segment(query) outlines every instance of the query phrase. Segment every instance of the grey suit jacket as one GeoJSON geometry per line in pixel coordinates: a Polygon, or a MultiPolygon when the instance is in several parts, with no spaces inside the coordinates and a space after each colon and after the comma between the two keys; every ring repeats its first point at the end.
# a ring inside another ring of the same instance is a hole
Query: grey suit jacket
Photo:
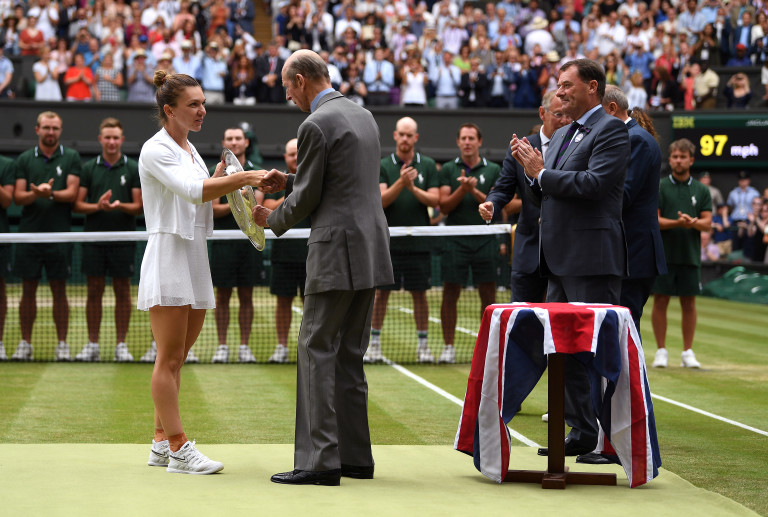
{"type": "Polygon", "coordinates": [[[379,185],[380,159],[379,128],[370,112],[347,99],[337,92],[331,92],[321,99],[316,110],[305,119],[298,131],[298,164],[291,193],[280,206],[269,215],[268,224],[278,237],[306,217],[310,218],[311,230],[308,242],[307,275],[305,294],[312,294],[335,290],[359,290],[394,283],[389,250],[389,231],[382,206],[379,185]]]}
{"type": "Polygon", "coordinates": [[[561,128],[555,132],[549,145],[544,171],[539,178],[541,197],[540,251],[550,271],[557,276],[627,275],[627,254],[622,219],[622,203],[625,177],[630,153],[630,144],[626,125],[600,108],[591,115],[566,151],[555,169],[555,161],[569,126],[561,128]]]}

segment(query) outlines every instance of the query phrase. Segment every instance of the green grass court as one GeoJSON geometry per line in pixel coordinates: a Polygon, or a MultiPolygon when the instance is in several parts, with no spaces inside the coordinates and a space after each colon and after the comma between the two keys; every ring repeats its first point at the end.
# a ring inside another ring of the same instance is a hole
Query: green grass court
{"type": "MultiPolygon", "coordinates": [[[[699,320],[694,348],[704,367],[701,371],[680,369],[678,360],[681,349],[679,307],[674,299],[670,305],[668,338],[670,368],[649,370],[663,465],[662,475],[644,488],[629,490],[622,470],[618,470],[619,487],[570,487],[563,493],[507,484],[499,487],[475,470],[469,457],[452,450],[461,407],[388,365],[368,366],[370,419],[378,479],[368,485],[348,481],[343,498],[354,509],[382,515],[448,515],[460,513],[462,500],[471,504],[466,511],[508,511],[522,515],[593,514],[595,501],[610,500],[605,509],[632,515],[667,515],[696,512],[702,515],[747,515],[751,512],[713,494],[719,494],[763,516],[768,516],[768,410],[767,307],[699,297],[699,320]],[[423,497],[415,490],[423,480],[423,497]]],[[[152,404],[149,389],[151,365],[22,363],[0,363],[0,487],[20,487],[33,502],[46,482],[22,484],[42,470],[31,458],[43,457],[61,477],[50,490],[66,498],[53,514],[70,515],[78,512],[77,486],[85,499],[89,482],[115,487],[116,492],[94,495],[96,501],[128,501],[120,487],[123,480],[139,495],[162,483],[233,499],[231,514],[240,514],[234,494],[245,489],[250,507],[291,513],[327,507],[319,513],[333,513],[329,493],[312,488],[276,492],[267,475],[292,466],[292,444],[294,415],[295,365],[192,365],[183,369],[182,416],[188,435],[197,440],[204,452],[225,462],[224,476],[170,476],[144,466],[151,436],[152,404]],[[90,472],[80,464],[85,451],[102,451],[90,472]],[[136,462],[124,475],[110,469],[108,457],[127,465],[136,462]],[[68,480],[64,466],[73,457],[79,466],[68,480]],[[60,444],[79,444],[77,451],[60,444]],[[77,476],[86,476],[82,487],[77,476]]],[[[546,428],[540,417],[546,410],[546,374],[509,426],[538,444],[546,444],[546,428]]],[[[470,365],[445,366],[406,365],[406,369],[462,400],[470,365]]],[[[516,443],[512,459],[538,469],[546,466],[532,448],[516,443]]],[[[647,361],[652,361],[655,346],[650,325],[650,303],[642,327],[647,361]]],[[[10,515],[30,515],[23,496],[8,490],[10,515]]],[[[137,514],[145,514],[146,502],[131,499],[137,514]]],[[[430,329],[432,341],[440,342],[439,326],[430,329]]],[[[5,343],[12,343],[10,322],[5,343]]],[[[578,466],[573,470],[587,470],[593,466],[578,466]]],[[[132,514],[123,508],[113,514],[132,514]]]]}

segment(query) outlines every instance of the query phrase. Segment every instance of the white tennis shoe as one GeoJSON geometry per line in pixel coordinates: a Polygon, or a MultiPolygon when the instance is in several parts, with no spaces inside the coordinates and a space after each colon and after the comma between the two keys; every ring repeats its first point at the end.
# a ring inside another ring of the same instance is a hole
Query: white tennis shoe
{"type": "Polygon", "coordinates": [[[69,345],[64,341],[59,341],[55,351],[55,361],[67,362],[72,360],[69,345]]]}
{"type": "Polygon", "coordinates": [[[455,348],[452,346],[446,345],[443,350],[439,358],[438,363],[444,363],[451,364],[455,363],[455,348]]]}
{"type": "Polygon", "coordinates": [[[240,345],[238,352],[238,362],[243,363],[256,363],[257,361],[255,357],[252,352],[248,346],[243,344],[244,345],[240,345]]]}
{"type": "Polygon", "coordinates": [[[280,364],[288,362],[288,349],[286,346],[278,344],[275,349],[274,353],[272,355],[268,360],[269,363],[280,363],[280,364]]]}
{"type": "Polygon", "coordinates": [[[169,464],[169,455],[170,449],[168,440],[157,442],[153,439],[148,462],[148,466],[156,466],[167,467],[169,464]]]}
{"type": "Polygon", "coordinates": [[[33,361],[33,348],[31,344],[25,340],[21,340],[18,345],[16,350],[12,356],[11,355],[11,360],[18,361],[33,361]]]}
{"type": "Polygon", "coordinates": [[[4,343],[0,341],[0,361],[7,361],[8,359],[8,357],[5,350],[4,343]]]}
{"type": "Polygon", "coordinates": [[[146,353],[139,359],[139,362],[144,363],[154,363],[157,355],[157,349],[156,342],[153,340],[150,347],[146,353]]]}
{"type": "Polygon", "coordinates": [[[191,348],[188,353],[185,362],[186,364],[199,363],[200,361],[199,359],[195,354],[192,348],[191,348]]]}
{"type": "Polygon", "coordinates": [[[417,359],[419,363],[434,363],[435,359],[433,355],[428,346],[424,345],[425,346],[417,346],[417,359]]]}
{"type": "Polygon", "coordinates": [[[98,343],[89,342],[82,348],[81,352],[76,355],[75,358],[76,361],[89,362],[100,362],[100,348],[98,343]]]}
{"type": "Polygon", "coordinates": [[[668,365],[668,352],[666,348],[658,348],[655,354],[654,360],[651,367],[658,368],[666,368],[668,365]]]}
{"type": "MultiPolygon", "coordinates": [[[[227,345],[219,345],[211,360],[211,363],[228,363],[229,357],[229,349],[227,345]]],[[[189,362],[189,356],[188,359],[189,362]]]]}
{"type": "Polygon", "coordinates": [[[701,368],[701,364],[698,362],[692,349],[688,349],[690,350],[683,351],[681,357],[681,366],[688,368],[701,368]]]}
{"type": "Polygon", "coordinates": [[[121,342],[116,345],[114,356],[114,362],[133,362],[134,359],[132,355],[129,351],[126,342],[121,342]]]}
{"type": "Polygon", "coordinates": [[[169,452],[169,462],[167,472],[175,473],[194,474],[212,474],[223,470],[223,464],[210,459],[196,449],[194,441],[187,441],[182,448],[175,452],[169,452]]]}
{"type": "Polygon", "coordinates": [[[365,354],[363,359],[365,363],[373,363],[382,362],[384,358],[382,353],[380,343],[370,343],[370,344],[365,354]]]}

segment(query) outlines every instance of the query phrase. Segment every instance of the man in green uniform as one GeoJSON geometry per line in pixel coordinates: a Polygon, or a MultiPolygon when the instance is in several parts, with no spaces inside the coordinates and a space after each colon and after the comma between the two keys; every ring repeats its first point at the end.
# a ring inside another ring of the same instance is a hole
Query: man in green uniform
{"type": "MultiPolygon", "coordinates": [[[[457,305],[462,285],[466,283],[468,273],[471,268],[473,282],[477,284],[481,303],[481,315],[485,307],[495,302],[496,282],[496,263],[498,255],[498,243],[493,235],[485,236],[464,236],[445,239],[445,247],[442,259],[442,267],[444,285],[441,312],[443,335],[445,345],[438,362],[453,363],[455,359],[454,341],[457,313],[457,305]]],[[[501,167],[479,155],[482,144],[482,134],[480,128],[474,124],[468,123],[460,127],[456,143],[461,153],[455,160],[443,164],[440,176],[440,212],[446,216],[446,225],[480,225],[485,223],[478,213],[478,206],[485,201],[487,195],[500,176],[501,167]]]]}
{"type": "MultiPolygon", "coordinates": [[[[78,198],[74,206],[74,212],[85,214],[84,231],[89,232],[100,231],[105,232],[136,231],[136,217],[142,213],[142,200],[137,161],[129,158],[122,153],[121,147],[125,139],[121,122],[114,118],[105,118],[100,125],[98,140],[102,148],[102,154],[85,163],[81,174],[78,198]]],[[[86,314],[89,341],[75,357],[77,361],[91,362],[100,360],[99,334],[102,315],[102,303],[107,275],[111,276],[115,300],[114,316],[116,337],[114,360],[118,362],[132,362],[133,358],[128,349],[126,339],[131,312],[130,278],[134,275],[136,247],[135,242],[110,242],[101,244],[91,243],[83,244],[82,272],[87,276],[87,291],[86,314]]]]}
{"type": "MultiPolygon", "coordinates": [[[[289,355],[287,345],[292,317],[292,302],[298,291],[303,301],[306,279],[307,239],[288,239],[284,238],[272,240],[271,263],[270,292],[277,297],[277,301],[275,313],[277,344],[273,354],[269,359],[269,363],[288,363],[289,355]]],[[[285,146],[284,158],[287,173],[296,174],[298,160],[297,153],[297,139],[290,139],[285,146]]],[[[264,206],[273,210],[281,204],[285,196],[285,191],[265,195],[264,206]]],[[[310,228],[309,219],[304,219],[293,228],[310,228]]]]}
{"type": "MultiPolygon", "coordinates": [[[[72,207],[77,197],[80,182],[81,160],[79,153],[73,149],[66,148],[59,142],[63,126],[62,121],[58,114],[49,111],[38,114],[35,130],[39,138],[38,145],[20,154],[14,165],[15,186],[14,203],[22,207],[18,232],[70,232],[72,207]]],[[[44,267],[48,278],[53,300],[53,314],[58,342],[55,351],[56,361],[71,361],[69,346],[66,342],[69,320],[69,308],[66,290],[66,279],[71,275],[71,243],[19,244],[16,249],[14,273],[22,279],[22,295],[19,308],[19,318],[22,338],[12,359],[23,361],[33,360],[32,333],[37,311],[36,292],[44,267]]]]}
{"type": "Polygon", "coordinates": [[[683,351],[681,358],[681,366],[689,368],[701,368],[692,349],[697,317],[695,298],[701,291],[700,271],[701,267],[701,256],[700,231],[711,231],[712,209],[711,196],[708,188],[691,176],[690,169],[694,161],[695,145],[686,138],[672,142],[669,147],[669,162],[672,174],[660,181],[659,200],[659,222],[669,273],[657,277],[653,287],[654,299],[652,314],[652,326],[658,348],[653,363],[653,367],[667,367],[668,354],[665,344],[667,325],[667,309],[671,296],[679,296],[682,315],[683,351]]]}
{"type": "MultiPolygon", "coordinates": [[[[15,179],[13,173],[13,160],[6,157],[0,156],[0,233],[8,233],[10,230],[6,211],[13,199],[13,194],[15,179]]],[[[4,329],[7,310],[6,284],[5,277],[9,269],[10,257],[10,244],[0,245],[0,361],[4,361],[8,360],[3,341],[4,329]]]]}
{"type": "MultiPolygon", "coordinates": [[[[399,119],[393,134],[397,150],[381,160],[380,185],[384,210],[389,226],[430,226],[430,218],[427,207],[435,207],[439,201],[439,176],[434,160],[414,151],[414,147],[419,137],[417,124],[411,117],[399,119]]],[[[380,342],[383,323],[385,316],[390,292],[403,288],[411,293],[417,334],[417,358],[419,362],[434,362],[434,358],[428,346],[427,336],[429,311],[426,294],[431,285],[431,258],[428,241],[412,237],[397,237],[390,240],[390,253],[394,271],[395,283],[376,290],[371,328],[370,345],[364,357],[365,362],[377,362],[383,359],[380,342]]]]}
{"type": "MultiPolygon", "coordinates": [[[[247,239],[213,241],[211,245],[211,270],[213,284],[216,288],[216,303],[215,316],[219,345],[211,360],[212,363],[227,363],[229,359],[229,348],[227,344],[227,334],[230,318],[230,301],[233,289],[237,288],[239,307],[238,319],[240,332],[240,345],[238,351],[238,361],[242,363],[255,363],[256,359],[249,347],[254,312],[253,303],[253,289],[265,276],[262,256],[247,239]]],[[[241,127],[232,127],[225,130],[222,146],[229,149],[237,158],[245,170],[254,170],[258,167],[245,157],[249,141],[241,127]]],[[[214,229],[225,230],[239,229],[225,197],[213,201],[214,221],[214,229]]],[[[259,205],[263,202],[264,196],[261,191],[254,190],[254,194],[259,205]]],[[[196,361],[191,349],[186,361],[196,361]]],[[[210,169],[211,175],[215,170],[215,166],[210,169]]]]}

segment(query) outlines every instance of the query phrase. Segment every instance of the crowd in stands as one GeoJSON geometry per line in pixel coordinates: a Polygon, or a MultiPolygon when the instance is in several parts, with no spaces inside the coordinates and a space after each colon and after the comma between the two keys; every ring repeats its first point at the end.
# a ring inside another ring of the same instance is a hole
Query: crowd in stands
{"type": "Polygon", "coordinates": [[[710,172],[704,171],[698,179],[709,188],[713,204],[712,232],[702,232],[701,249],[701,258],[704,262],[721,260],[755,262],[768,264],[768,188],[764,189],[762,196],[759,191],[750,185],[751,180],[749,171],[739,171],[738,176],[738,184],[724,197],[721,191],[711,184],[710,172]]]}
{"type": "Polygon", "coordinates": [[[38,99],[81,101],[153,101],[152,73],[157,67],[187,73],[201,81],[209,103],[285,103],[279,72],[286,57],[298,48],[309,48],[321,54],[328,64],[334,87],[361,104],[453,107],[537,108],[543,95],[556,86],[559,67],[568,60],[586,56],[603,64],[610,82],[624,89],[631,106],[657,110],[689,110],[716,107],[718,99],[730,109],[768,101],[768,4],[762,0],[525,0],[505,0],[483,3],[448,0],[284,0],[262,5],[248,0],[0,0],[2,56],[0,60],[0,97],[33,96],[38,99]],[[23,92],[14,92],[12,56],[35,60],[23,92]],[[260,16],[272,15],[272,40],[259,42],[252,32],[257,9],[260,16]],[[759,67],[764,91],[754,92],[742,67],[759,67]],[[733,66],[734,74],[721,71],[733,66]]]}

